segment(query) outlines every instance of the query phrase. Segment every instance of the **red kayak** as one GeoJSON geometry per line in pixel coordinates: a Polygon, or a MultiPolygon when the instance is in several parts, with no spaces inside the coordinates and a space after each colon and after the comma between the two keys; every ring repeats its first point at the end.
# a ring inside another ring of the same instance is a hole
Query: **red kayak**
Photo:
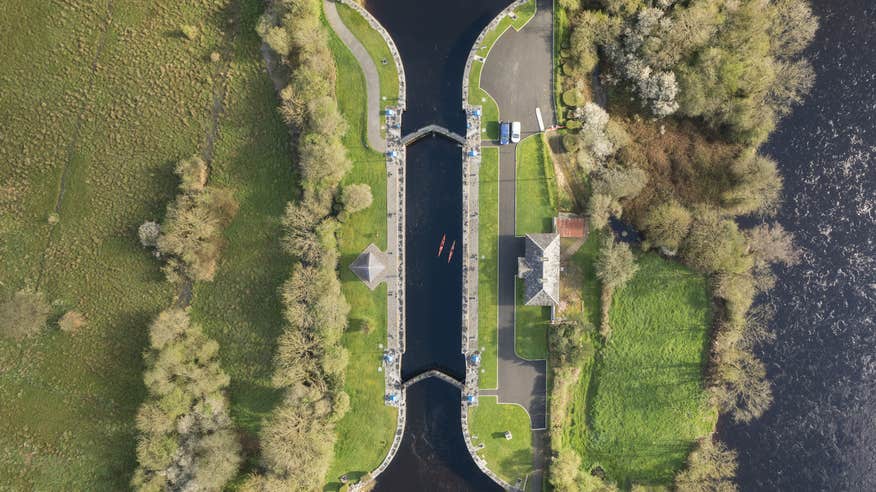
{"type": "Polygon", "coordinates": [[[440,256],[443,250],[446,238],[446,234],[445,233],[442,237],[438,250],[438,252],[436,256],[440,256]]]}
{"type": "Polygon", "coordinates": [[[447,259],[448,264],[449,264],[452,258],[455,247],[455,240],[454,240],[451,246],[449,253],[448,260],[447,259]]]}

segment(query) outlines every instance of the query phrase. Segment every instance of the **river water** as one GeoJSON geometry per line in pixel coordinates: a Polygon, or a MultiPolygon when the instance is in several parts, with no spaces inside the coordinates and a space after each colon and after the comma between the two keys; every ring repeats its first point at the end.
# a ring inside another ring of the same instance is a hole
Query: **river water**
{"type": "Polygon", "coordinates": [[[822,25],[809,52],[818,76],[812,94],[779,127],[762,151],[778,160],[785,182],[785,204],[777,219],[795,235],[806,256],[800,265],[779,272],[779,282],[766,301],[774,304],[778,310],[773,326],[778,339],[760,350],[774,388],[775,403],[760,420],[741,426],[722,421],[721,437],[739,452],[738,481],[742,490],[876,490],[876,334],[874,330],[876,287],[876,251],[874,229],[876,214],[874,157],[876,153],[876,4],[869,0],[815,0],[812,6],[822,25]]]}
{"type": "MultiPolygon", "coordinates": [[[[460,146],[445,138],[428,136],[407,148],[406,193],[406,349],[402,362],[402,375],[405,380],[428,369],[438,369],[460,380],[464,377],[465,364],[461,349],[462,166],[460,146]],[[446,240],[441,257],[437,253],[443,236],[446,240]],[[451,248],[455,254],[449,259],[451,248]]],[[[437,124],[464,135],[465,116],[462,111],[461,86],[466,58],[478,34],[510,0],[444,0],[440,2],[424,2],[407,0],[370,0],[366,6],[394,38],[404,63],[407,82],[407,108],[403,116],[403,134],[430,124],[437,124]]],[[[377,490],[396,491],[475,491],[501,490],[477,468],[466,448],[461,431],[461,393],[456,387],[437,379],[427,379],[407,389],[407,416],[405,433],[398,453],[391,464],[377,479],[377,490]]]]}

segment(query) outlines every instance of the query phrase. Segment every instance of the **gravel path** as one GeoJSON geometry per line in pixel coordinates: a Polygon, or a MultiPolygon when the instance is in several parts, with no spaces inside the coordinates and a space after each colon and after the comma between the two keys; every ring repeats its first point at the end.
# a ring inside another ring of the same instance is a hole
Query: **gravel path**
{"type": "Polygon", "coordinates": [[[330,0],[324,0],[324,10],[327,21],[335,33],[350,50],[362,69],[366,82],[367,104],[367,135],[369,147],[377,151],[386,152],[386,141],[381,137],[380,126],[380,81],[376,65],[364,46],[346,26],[338,15],[335,2],[330,0]]]}

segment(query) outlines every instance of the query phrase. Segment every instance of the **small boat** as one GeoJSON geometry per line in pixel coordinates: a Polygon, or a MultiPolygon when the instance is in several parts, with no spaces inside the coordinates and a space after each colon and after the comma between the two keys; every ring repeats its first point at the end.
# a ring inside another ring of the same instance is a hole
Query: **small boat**
{"type": "Polygon", "coordinates": [[[452,243],[449,253],[448,260],[447,259],[448,264],[449,264],[452,258],[455,247],[455,239],[452,243]]]}
{"type": "Polygon", "coordinates": [[[440,256],[443,250],[446,238],[446,234],[445,233],[442,237],[438,250],[438,252],[436,256],[440,256]]]}

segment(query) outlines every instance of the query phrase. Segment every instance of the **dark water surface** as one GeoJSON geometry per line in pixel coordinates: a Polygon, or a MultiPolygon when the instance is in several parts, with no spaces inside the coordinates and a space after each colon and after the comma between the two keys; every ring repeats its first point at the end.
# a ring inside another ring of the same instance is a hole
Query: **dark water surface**
{"type": "Polygon", "coordinates": [[[782,123],[763,150],[778,161],[785,180],[785,204],[777,219],[795,234],[806,255],[801,265],[779,272],[779,282],[768,300],[778,308],[773,326],[778,340],[760,350],[774,388],[775,404],[761,419],[749,425],[733,425],[723,419],[720,437],[740,452],[738,478],[740,490],[797,491],[833,490],[876,491],[876,334],[874,328],[876,289],[876,214],[874,157],[876,153],[876,3],[869,0],[814,0],[813,9],[822,21],[810,54],[818,77],[810,97],[782,123]]]}
{"type": "Polygon", "coordinates": [[[501,490],[493,481],[479,470],[468,453],[461,433],[459,392],[455,387],[434,378],[423,381],[407,389],[407,426],[400,450],[391,464],[377,479],[377,489],[383,491],[483,491],[501,490]]]}
{"type": "Polygon", "coordinates": [[[407,379],[425,370],[438,369],[460,380],[464,379],[465,363],[461,348],[461,261],[462,203],[460,151],[459,146],[441,137],[426,137],[408,147],[406,177],[407,198],[406,233],[406,292],[408,308],[406,314],[406,347],[402,367],[402,378],[407,379]],[[442,256],[437,256],[440,240],[446,235],[442,256]],[[449,251],[455,242],[454,254],[448,263],[449,251]]]}
{"type": "MultiPolygon", "coordinates": [[[[465,364],[461,350],[461,309],[462,203],[461,148],[455,143],[442,138],[427,137],[408,147],[406,179],[406,350],[402,362],[402,376],[406,379],[425,370],[439,369],[460,380],[464,377],[465,364]],[[436,255],[443,235],[447,237],[442,257],[436,255]],[[454,255],[449,263],[447,257],[455,240],[454,255]]],[[[404,62],[407,81],[407,108],[403,117],[403,134],[430,124],[437,124],[464,134],[461,87],[465,61],[477,35],[510,0],[446,0],[438,2],[403,0],[369,0],[367,7],[389,32],[397,45],[404,62]]],[[[466,448],[461,431],[460,414],[461,395],[458,389],[440,380],[431,379],[418,383],[407,390],[407,417],[405,435],[398,453],[389,467],[377,480],[377,489],[389,491],[437,491],[498,490],[497,486],[477,468],[466,448]]]]}

